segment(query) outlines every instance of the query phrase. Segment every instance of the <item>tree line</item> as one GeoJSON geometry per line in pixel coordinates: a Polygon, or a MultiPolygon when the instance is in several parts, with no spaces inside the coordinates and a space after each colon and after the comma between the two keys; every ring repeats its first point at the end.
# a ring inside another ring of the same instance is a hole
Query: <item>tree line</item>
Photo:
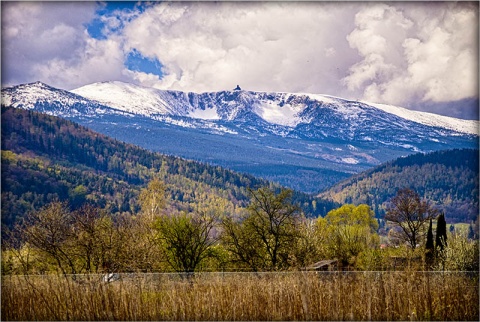
{"type": "Polygon", "coordinates": [[[382,248],[378,232],[378,223],[370,206],[346,204],[330,211],[324,217],[308,218],[292,200],[293,192],[287,189],[277,191],[269,187],[249,189],[249,205],[232,212],[221,204],[184,211],[173,210],[169,205],[171,201],[167,195],[164,182],[156,177],[139,194],[140,209],[136,214],[113,217],[105,210],[87,203],[73,211],[64,203],[55,200],[38,211],[29,213],[14,229],[2,245],[2,272],[17,274],[54,272],[65,274],[120,272],[170,272],[193,273],[199,271],[272,271],[307,269],[311,264],[324,259],[338,260],[338,269],[379,270],[399,269],[392,264],[392,258],[404,257],[415,269],[464,270],[478,270],[478,243],[458,234],[447,232],[444,216],[412,190],[402,188],[392,200],[387,211],[386,220],[390,226],[389,247],[382,248]],[[437,220],[435,243],[432,228],[432,220],[437,220]]]}

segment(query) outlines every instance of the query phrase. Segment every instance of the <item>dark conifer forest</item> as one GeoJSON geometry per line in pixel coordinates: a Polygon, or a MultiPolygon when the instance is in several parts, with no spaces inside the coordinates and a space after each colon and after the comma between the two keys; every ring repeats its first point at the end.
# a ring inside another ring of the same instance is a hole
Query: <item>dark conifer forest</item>
{"type": "MultiPolygon", "coordinates": [[[[35,112],[2,106],[2,225],[10,227],[27,213],[36,210],[53,201],[67,201],[74,210],[86,202],[105,209],[113,215],[124,213],[135,213],[139,210],[138,197],[139,192],[152,178],[159,178],[165,182],[170,206],[179,210],[190,211],[199,205],[224,204],[234,215],[236,207],[244,207],[248,201],[247,188],[255,189],[262,186],[270,186],[280,190],[280,186],[252,176],[234,172],[220,167],[151,152],[133,145],[124,143],[97,133],[73,122],[35,112]]],[[[296,191],[292,200],[309,216],[324,215],[338,205],[333,202],[327,201],[296,191]]]]}
{"type": "Polygon", "coordinates": [[[340,203],[365,203],[369,205],[375,210],[377,217],[383,217],[386,207],[386,203],[394,196],[398,189],[409,188],[418,192],[420,196],[428,200],[435,206],[445,213],[446,218],[451,222],[467,222],[474,221],[478,214],[479,175],[478,150],[474,149],[456,149],[452,150],[437,151],[425,154],[421,153],[411,155],[397,159],[356,175],[337,184],[330,189],[320,194],[321,197],[329,198],[340,203]]]}

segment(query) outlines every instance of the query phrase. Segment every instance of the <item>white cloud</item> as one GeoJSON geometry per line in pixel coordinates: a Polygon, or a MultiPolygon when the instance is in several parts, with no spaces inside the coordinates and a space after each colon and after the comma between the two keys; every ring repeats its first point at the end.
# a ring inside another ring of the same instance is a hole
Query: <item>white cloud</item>
{"type": "Polygon", "coordinates": [[[96,10],[104,5],[91,2],[3,2],[2,7],[2,76],[4,85],[40,80],[61,88],[69,89],[98,81],[121,80],[159,88],[202,92],[234,88],[238,84],[245,89],[254,90],[320,93],[349,98],[414,107],[419,101],[433,108],[431,103],[478,98],[478,3],[452,2],[410,2],[380,3],[366,2],[169,2],[157,3],[142,10],[108,11],[102,16],[98,16],[96,10]],[[128,53],[134,50],[146,57],[158,59],[162,66],[163,78],[150,74],[126,69],[124,65],[128,53]],[[101,34],[107,39],[93,39],[86,31],[86,27],[94,18],[105,24],[101,34]]]}
{"type": "Polygon", "coordinates": [[[363,9],[355,17],[356,28],[347,37],[351,46],[358,50],[362,60],[351,67],[349,75],[343,80],[350,91],[362,89],[365,100],[402,105],[411,105],[420,101],[442,102],[459,100],[478,96],[478,8],[470,3],[430,3],[421,5],[411,4],[394,5],[374,4],[363,9]]]}
{"type": "Polygon", "coordinates": [[[72,52],[72,59],[52,59],[42,64],[33,65],[33,72],[43,81],[50,84],[65,84],[60,88],[74,88],[86,84],[94,82],[110,80],[127,79],[122,72],[124,68],[124,55],[118,41],[112,39],[104,40],[98,40],[87,37],[85,46],[72,52]]]}
{"type": "Polygon", "coordinates": [[[158,87],[197,91],[209,91],[233,88],[237,83],[247,89],[281,91],[306,91],[331,93],[339,90],[341,76],[346,72],[354,52],[344,40],[337,38],[338,34],[332,33],[330,27],[335,26],[344,36],[349,29],[347,20],[341,24],[338,23],[338,16],[353,17],[355,5],[339,7],[331,4],[301,3],[163,3],[151,8],[128,25],[125,29],[126,44],[148,57],[156,58],[164,65],[167,76],[158,83],[158,87]]]}
{"type": "MultiPolygon", "coordinates": [[[[124,68],[124,55],[122,45],[122,39],[112,34],[109,39],[99,40],[93,38],[87,33],[85,25],[94,18],[97,7],[96,3],[60,2],[10,2],[2,4],[2,51],[3,55],[2,70],[2,83],[9,85],[40,80],[56,87],[68,89],[74,88],[91,82],[122,79],[129,80],[122,72],[124,68]]],[[[109,25],[114,27],[114,22],[109,25]]]]}
{"type": "Polygon", "coordinates": [[[466,12],[460,8],[453,8],[444,12],[444,20],[435,20],[425,25],[426,32],[421,33],[416,37],[406,39],[404,43],[405,55],[409,64],[407,77],[413,84],[422,86],[423,99],[437,102],[461,99],[478,95],[478,51],[476,45],[475,34],[472,29],[479,17],[472,11],[466,12]]]}
{"type": "Polygon", "coordinates": [[[123,69],[122,74],[129,79],[133,80],[133,82],[140,84],[143,86],[148,87],[157,88],[160,81],[159,76],[154,74],[136,71],[129,70],[127,69],[123,69]]]}
{"type": "Polygon", "coordinates": [[[47,62],[52,59],[69,59],[71,51],[85,45],[85,40],[82,34],[77,33],[84,23],[92,19],[94,15],[95,8],[93,4],[65,3],[55,6],[37,2],[10,2],[2,4],[2,50],[4,63],[2,65],[2,76],[7,76],[11,82],[34,76],[32,68],[47,62]]]}

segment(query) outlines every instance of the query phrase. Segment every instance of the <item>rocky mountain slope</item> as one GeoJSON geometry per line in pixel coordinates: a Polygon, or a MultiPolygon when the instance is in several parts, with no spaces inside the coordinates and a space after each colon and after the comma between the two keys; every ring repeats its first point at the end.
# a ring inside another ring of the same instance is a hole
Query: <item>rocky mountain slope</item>
{"type": "MultiPolygon", "coordinates": [[[[167,91],[143,87],[121,82],[102,82],[84,86],[71,91],[79,95],[125,111],[146,116],[153,116],[158,114],[190,117],[195,119],[231,121],[240,117],[245,113],[252,112],[270,124],[282,125],[294,128],[300,124],[312,123],[317,115],[311,109],[330,109],[341,118],[348,121],[350,126],[360,126],[365,119],[370,119],[378,122],[378,116],[385,116],[385,112],[396,116],[405,120],[430,126],[448,129],[462,133],[473,134],[478,134],[478,122],[453,118],[424,112],[414,111],[399,107],[382,104],[376,104],[350,101],[327,95],[296,93],[275,93],[257,92],[237,90],[198,94],[174,91],[167,91]],[[355,124],[354,120],[361,121],[355,124]]],[[[351,128],[351,133],[355,132],[356,128],[351,128]]]]}
{"type": "Polygon", "coordinates": [[[40,83],[20,85],[2,90],[2,105],[36,110],[69,119],[120,140],[164,153],[208,162],[276,181],[290,187],[308,192],[317,192],[349,176],[394,158],[414,153],[456,148],[474,148],[478,146],[478,121],[461,120],[433,114],[412,111],[396,107],[345,100],[327,95],[258,92],[238,90],[196,94],[174,91],[165,91],[117,82],[107,82],[88,85],[69,92],[40,83]]]}

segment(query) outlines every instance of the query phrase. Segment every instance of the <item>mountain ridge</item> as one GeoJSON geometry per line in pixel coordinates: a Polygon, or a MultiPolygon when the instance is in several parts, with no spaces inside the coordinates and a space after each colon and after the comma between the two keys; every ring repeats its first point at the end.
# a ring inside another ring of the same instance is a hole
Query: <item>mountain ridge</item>
{"type": "MultiPolygon", "coordinates": [[[[209,163],[275,181],[294,189],[312,193],[316,193],[347,177],[397,157],[415,153],[457,148],[478,148],[478,134],[461,133],[447,128],[417,123],[366,104],[323,95],[256,92],[240,90],[205,93],[200,94],[142,88],[131,84],[106,82],[91,84],[89,91],[107,97],[102,102],[79,95],[79,90],[67,91],[36,83],[2,89],[2,105],[30,109],[62,117],[79,123],[101,133],[154,151],[209,163]],[[105,100],[113,97],[122,104],[115,106],[105,100]],[[126,90],[123,94],[117,91],[126,90]]],[[[478,121],[469,122],[455,119],[464,125],[453,125],[472,133],[478,121]]]]}
{"type": "MultiPolygon", "coordinates": [[[[479,122],[474,120],[464,120],[432,113],[411,110],[391,105],[349,100],[329,95],[306,93],[272,92],[251,91],[239,90],[197,93],[157,89],[116,81],[113,82],[100,82],[87,85],[71,90],[71,92],[118,109],[123,109],[145,115],[155,114],[154,104],[162,105],[169,102],[155,101],[153,97],[168,93],[178,99],[185,98],[182,107],[191,106],[196,107],[194,96],[200,97],[220,95],[230,96],[237,93],[246,95],[245,101],[252,104],[252,98],[258,97],[261,103],[265,97],[281,96],[280,108],[287,106],[290,98],[297,97],[301,100],[308,99],[326,104],[349,103],[366,105],[420,124],[444,128],[468,134],[478,134],[478,128],[479,122]],[[133,108],[125,105],[141,98],[149,98],[133,108]],[[153,110],[149,112],[143,107],[146,105],[153,110]],[[134,96],[127,99],[121,93],[134,96]]],[[[290,126],[298,125],[299,120],[293,122],[286,120],[280,120],[279,117],[294,117],[303,110],[298,106],[292,106],[292,110],[282,111],[263,106],[255,113],[271,123],[290,126]]],[[[346,117],[353,116],[360,111],[356,109],[344,110],[346,117]]],[[[177,113],[177,115],[202,118],[201,115],[193,115],[188,113],[177,113]]],[[[222,119],[220,115],[206,117],[203,119],[222,119]]],[[[200,106],[202,110],[216,106],[200,106]]],[[[157,110],[157,112],[169,113],[168,110],[157,110]]],[[[232,120],[231,115],[227,120],[232,120]]]]}
{"type": "MultiPolygon", "coordinates": [[[[280,190],[280,186],[259,178],[203,163],[155,153],[133,145],[121,142],[91,130],[76,123],[57,117],[34,111],[2,106],[2,223],[11,228],[17,220],[30,211],[37,210],[49,202],[56,200],[78,204],[80,199],[98,205],[113,214],[129,212],[134,214],[139,211],[138,196],[141,188],[154,178],[159,178],[166,184],[166,193],[169,200],[169,210],[190,212],[216,206],[223,206],[230,215],[234,215],[248,204],[249,197],[247,188],[255,189],[265,186],[280,190]]],[[[316,216],[334,208],[336,204],[294,190],[293,200],[299,204],[308,216],[316,216]]]]}
{"type": "MultiPolygon", "coordinates": [[[[199,107],[202,111],[215,108],[215,105],[206,106],[202,105],[198,106],[198,97],[210,97],[216,94],[230,96],[236,93],[248,95],[244,100],[248,103],[252,103],[251,97],[258,95],[262,101],[266,97],[280,96],[282,100],[279,105],[281,108],[290,97],[298,97],[302,100],[308,99],[329,104],[334,104],[340,102],[367,105],[393,115],[398,116],[417,123],[456,131],[467,134],[478,134],[479,120],[465,120],[433,113],[410,110],[398,106],[360,101],[354,101],[330,95],[307,93],[273,92],[237,90],[228,91],[208,92],[197,93],[172,90],[163,90],[117,81],[97,82],[68,91],[55,88],[45,83],[38,81],[37,82],[2,88],[2,91],[15,88],[36,87],[54,91],[62,91],[73,94],[71,98],[78,99],[86,98],[91,101],[95,101],[99,104],[124,112],[149,116],[156,114],[170,114],[208,120],[217,120],[226,116],[227,121],[234,119],[235,115],[209,115],[195,114],[191,107],[199,107]],[[180,101],[182,107],[190,107],[184,110],[157,109],[153,106],[165,107],[173,101],[161,101],[162,94],[167,94],[173,96],[177,104],[182,97],[184,101],[180,101]],[[149,98],[131,106],[131,102],[141,98],[149,98]],[[128,99],[123,95],[118,95],[122,92],[129,95],[128,99]],[[157,95],[161,97],[155,101],[152,97],[157,95]]],[[[2,92],[2,104],[7,105],[12,105],[16,107],[20,104],[32,108],[32,102],[16,102],[11,100],[11,96],[2,92]]],[[[262,111],[266,117],[266,121],[275,119],[275,115],[267,114],[272,111],[259,110],[257,115],[262,116],[262,111]]],[[[291,116],[303,111],[298,107],[293,111],[289,111],[285,114],[277,116],[291,116]]],[[[355,115],[359,109],[344,110],[346,117],[355,115]]],[[[274,121],[269,123],[284,125],[298,125],[298,123],[292,123],[288,121],[278,123],[274,121]]]]}
{"type": "Polygon", "coordinates": [[[328,199],[341,204],[346,203],[360,204],[365,203],[370,205],[378,217],[383,217],[388,202],[396,193],[398,189],[411,188],[445,214],[447,219],[452,222],[467,222],[474,221],[479,211],[478,197],[479,193],[479,149],[454,149],[433,152],[426,154],[421,153],[395,159],[379,166],[357,174],[338,183],[318,195],[319,197],[328,199]]]}

